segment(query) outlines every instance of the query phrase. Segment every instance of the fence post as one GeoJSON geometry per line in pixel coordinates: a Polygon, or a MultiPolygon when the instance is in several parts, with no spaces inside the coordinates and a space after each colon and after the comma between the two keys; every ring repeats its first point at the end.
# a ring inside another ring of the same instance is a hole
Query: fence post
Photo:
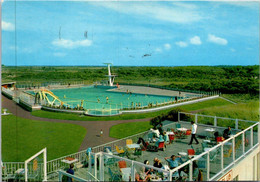
{"type": "Polygon", "coordinates": [[[192,176],[193,178],[193,162],[194,161],[190,160],[189,169],[189,181],[193,181],[192,176]]]}
{"type": "Polygon", "coordinates": [[[238,119],[235,119],[235,129],[238,129],[238,119]]]}
{"type": "MultiPolygon", "coordinates": [[[[94,175],[97,180],[97,154],[94,154],[94,175]]],[[[91,163],[88,165],[93,165],[91,163]]]]}
{"type": "Polygon", "coordinates": [[[224,158],[223,151],[224,153],[223,146],[223,141],[221,144],[221,162],[220,160],[221,164],[221,169],[222,171],[224,167],[224,163],[223,156],[224,158]]]}
{"type": "Polygon", "coordinates": [[[243,132],[242,135],[242,150],[244,156],[245,150],[245,132],[243,132]]]}
{"type": "Polygon", "coordinates": [[[197,125],[197,114],[195,114],[195,122],[197,125]]]}
{"type": "Polygon", "coordinates": [[[233,163],[235,160],[235,153],[236,155],[235,147],[235,136],[232,140],[232,153],[233,163]]]}
{"type": "Polygon", "coordinates": [[[131,172],[131,181],[135,181],[135,166],[134,161],[132,161],[131,172]]]}
{"type": "Polygon", "coordinates": [[[250,145],[252,149],[253,145],[253,126],[250,130],[250,138],[251,140],[250,141],[250,145]]]}
{"type": "Polygon", "coordinates": [[[180,112],[178,112],[178,122],[180,122],[180,112]]]}
{"type": "Polygon", "coordinates": [[[206,160],[207,164],[206,162],[207,170],[207,175],[206,178],[207,176],[206,181],[209,181],[210,177],[210,162],[209,151],[207,154],[207,162],[206,160]]]}
{"type": "Polygon", "coordinates": [[[217,124],[217,116],[214,116],[214,125],[216,128],[217,124]]]}
{"type": "Polygon", "coordinates": [[[99,166],[100,173],[100,181],[104,181],[104,157],[102,151],[100,154],[100,165],[99,163],[100,167],[99,166]]]}

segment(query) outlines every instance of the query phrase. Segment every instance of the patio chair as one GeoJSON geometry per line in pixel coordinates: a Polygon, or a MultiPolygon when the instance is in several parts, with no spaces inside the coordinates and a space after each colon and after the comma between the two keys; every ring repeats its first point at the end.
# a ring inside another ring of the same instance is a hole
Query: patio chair
{"type": "Polygon", "coordinates": [[[121,149],[117,146],[115,146],[117,154],[123,156],[124,156],[125,152],[124,149],[121,149]]]}
{"type": "Polygon", "coordinates": [[[133,143],[132,139],[126,139],[126,145],[128,145],[133,144],[133,143]]]}
{"type": "Polygon", "coordinates": [[[217,137],[216,139],[218,144],[219,143],[224,141],[223,137],[219,136],[221,137],[217,137]]]}
{"type": "Polygon", "coordinates": [[[205,148],[208,148],[208,144],[204,142],[201,143],[202,149],[203,152],[205,148]]]}
{"type": "Polygon", "coordinates": [[[191,130],[187,130],[185,135],[187,136],[191,135],[191,130]]]}
{"type": "Polygon", "coordinates": [[[164,142],[160,142],[158,145],[158,149],[157,147],[158,151],[159,149],[163,151],[165,150],[164,142]]]}
{"type": "Polygon", "coordinates": [[[187,149],[187,152],[189,156],[195,155],[195,150],[193,149],[187,149]]]}
{"type": "Polygon", "coordinates": [[[141,150],[144,151],[146,151],[149,144],[148,142],[145,142],[145,144],[141,150]]]}
{"type": "Polygon", "coordinates": [[[180,123],[176,123],[175,125],[176,129],[179,128],[181,128],[181,124],[180,123]]]}
{"type": "Polygon", "coordinates": [[[111,169],[112,168],[108,168],[109,174],[110,174],[111,180],[108,181],[121,181],[121,176],[119,172],[117,173],[113,173],[111,169]]]}
{"type": "Polygon", "coordinates": [[[134,153],[134,155],[138,156],[138,157],[142,156],[142,150],[138,149],[136,149],[134,153]]]}
{"type": "Polygon", "coordinates": [[[121,160],[123,161],[118,161],[119,168],[121,169],[122,168],[126,168],[127,167],[126,162],[127,161],[121,160]]]}
{"type": "Polygon", "coordinates": [[[167,135],[169,136],[169,140],[171,144],[174,140],[174,135],[172,134],[167,135]]]}
{"type": "Polygon", "coordinates": [[[104,152],[106,152],[110,151],[111,152],[112,151],[111,147],[104,147],[104,152]],[[108,149],[108,150],[107,151],[107,149],[108,149]]]}

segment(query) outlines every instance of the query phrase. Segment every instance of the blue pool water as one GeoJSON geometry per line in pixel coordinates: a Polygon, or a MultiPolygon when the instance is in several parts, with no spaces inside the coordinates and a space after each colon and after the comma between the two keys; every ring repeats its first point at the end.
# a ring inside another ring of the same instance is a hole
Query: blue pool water
{"type": "Polygon", "coordinates": [[[59,99],[68,104],[72,107],[76,107],[77,105],[81,105],[83,99],[83,105],[84,109],[103,110],[116,110],[126,108],[130,108],[148,106],[148,104],[157,104],[172,101],[176,98],[168,96],[149,95],[132,93],[132,94],[128,93],[124,93],[107,91],[109,88],[96,87],[98,88],[92,87],[84,87],[80,88],[57,89],[50,90],[56,95],[59,99]]]}

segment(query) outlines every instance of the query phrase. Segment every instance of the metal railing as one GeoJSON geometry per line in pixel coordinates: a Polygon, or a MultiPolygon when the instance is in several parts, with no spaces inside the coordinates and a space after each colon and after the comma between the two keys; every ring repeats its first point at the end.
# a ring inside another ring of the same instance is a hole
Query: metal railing
{"type": "MultiPolygon", "coordinates": [[[[216,178],[219,173],[215,173],[212,175],[213,172],[209,170],[216,168],[217,167],[211,166],[215,163],[211,163],[211,153],[214,153],[217,149],[220,163],[219,167],[219,171],[223,171],[234,164],[239,160],[244,157],[258,145],[259,145],[258,136],[260,136],[259,123],[260,122],[244,120],[204,115],[190,113],[178,112],[178,121],[183,122],[190,122],[190,120],[194,120],[196,122],[201,125],[205,125],[205,123],[200,123],[200,117],[204,117],[213,119],[213,124],[210,126],[219,127],[223,127],[221,122],[218,122],[218,120],[223,119],[230,120],[233,122],[236,129],[241,129],[237,126],[239,126],[239,122],[243,122],[248,123],[252,125],[239,132],[235,135],[229,139],[215,146],[208,151],[204,152],[192,159],[189,163],[185,163],[178,167],[179,168],[189,165],[189,167],[192,171],[192,162],[200,159],[200,160],[204,161],[206,168],[205,175],[207,180],[211,180],[216,178]],[[226,147],[231,145],[231,148],[226,147]],[[187,117],[187,115],[194,117],[187,117]],[[232,156],[231,161],[230,160],[230,156],[232,156]],[[226,157],[229,160],[226,161],[226,157]]],[[[58,158],[47,162],[47,174],[57,171],[66,167],[66,163],[61,161],[67,157],[77,158],[80,163],[87,161],[86,150],[84,150],[79,152],[58,158]]],[[[114,151],[116,146],[126,146],[126,139],[131,139],[136,143],[139,137],[143,137],[150,131],[146,131],[141,133],[127,137],[101,145],[92,148],[93,153],[103,152],[105,147],[110,147],[114,151]]],[[[24,163],[14,162],[4,162],[3,164],[7,169],[13,173],[20,168],[24,168],[24,163]]],[[[163,126],[164,129],[171,128],[176,123],[172,123],[167,125],[163,126]]],[[[190,181],[193,177],[190,172],[189,177],[190,181]]],[[[175,172],[177,168],[173,170],[172,169],[171,174],[175,172]]]]}

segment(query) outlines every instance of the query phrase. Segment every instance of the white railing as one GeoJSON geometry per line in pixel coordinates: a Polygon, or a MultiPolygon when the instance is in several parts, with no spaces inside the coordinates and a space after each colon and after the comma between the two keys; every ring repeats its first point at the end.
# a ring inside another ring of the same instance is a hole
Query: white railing
{"type": "MultiPolygon", "coordinates": [[[[214,126],[218,127],[222,127],[218,121],[218,119],[227,119],[233,121],[237,127],[239,122],[251,123],[251,126],[238,133],[229,139],[215,146],[208,151],[201,154],[197,156],[188,163],[185,163],[178,167],[181,168],[187,164],[192,171],[192,161],[199,160],[199,159],[204,160],[207,168],[206,173],[206,180],[211,180],[216,178],[218,174],[211,176],[212,172],[210,172],[210,153],[214,151],[215,149],[219,151],[218,156],[222,160],[219,160],[221,164],[219,171],[223,171],[235,163],[242,158],[249,152],[253,150],[258,144],[259,146],[258,136],[260,136],[260,126],[259,122],[244,120],[211,116],[190,113],[178,112],[178,120],[182,122],[190,122],[188,121],[182,121],[181,115],[189,115],[194,116],[194,120],[200,125],[199,121],[199,117],[206,117],[214,119],[214,126]],[[227,143],[231,143],[232,149],[232,152],[225,151],[227,143]],[[224,162],[225,156],[232,156],[232,160],[229,162],[224,162]],[[237,147],[239,139],[242,141],[239,148],[237,147]],[[239,149],[243,152],[235,152],[239,149]]],[[[86,150],[85,150],[58,158],[47,162],[47,174],[57,171],[66,167],[66,163],[63,163],[62,160],[69,157],[77,158],[79,162],[84,163],[87,159],[86,150]]],[[[125,146],[126,142],[126,139],[131,139],[136,143],[139,137],[143,137],[150,131],[146,131],[141,133],[101,145],[92,148],[92,152],[96,153],[103,152],[105,147],[111,147],[112,150],[115,150],[115,146],[125,146]]],[[[9,170],[15,171],[20,168],[24,168],[24,163],[10,162],[4,162],[4,166],[9,170]]],[[[172,128],[175,123],[172,123],[162,127],[166,128],[172,128]]],[[[171,175],[178,169],[171,170],[171,175]]],[[[193,177],[190,172],[189,179],[191,180],[193,177]]]]}
{"type": "Polygon", "coordinates": [[[13,90],[8,89],[4,87],[0,87],[2,88],[2,92],[11,97],[15,97],[13,96],[15,95],[13,90]]]}
{"type": "Polygon", "coordinates": [[[253,121],[238,119],[229,118],[213,116],[198,114],[183,112],[178,112],[178,121],[188,121],[190,122],[192,120],[197,124],[211,125],[215,127],[225,127],[230,126],[235,129],[237,130],[240,129],[245,129],[246,126],[242,127],[243,126],[239,126],[240,121],[241,122],[245,124],[246,122],[249,125],[254,124],[252,123],[257,123],[257,121],[253,121]],[[219,120],[224,120],[233,121],[230,123],[224,123],[219,120]],[[211,119],[212,119],[211,123],[207,122],[211,119]],[[182,120],[185,118],[186,116],[186,120],[182,120]],[[205,124],[205,120],[207,121],[205,124]],[[184,116],[183,118],[181,117],[184,116]],[[233,125],[234,127],[231,126],[233,125]],[[250,122],[251,124],[249,124],[250,122]]]}

